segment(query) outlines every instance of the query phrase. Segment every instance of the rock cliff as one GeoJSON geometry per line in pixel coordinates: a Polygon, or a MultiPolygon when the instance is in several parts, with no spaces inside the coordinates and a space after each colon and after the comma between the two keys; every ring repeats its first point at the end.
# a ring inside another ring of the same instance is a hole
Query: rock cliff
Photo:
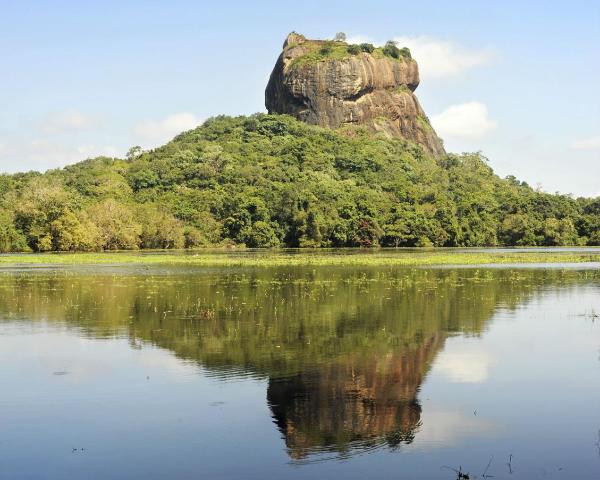
{"type": "Polygon", "coordinates": [[[349,125],[362,125],[375,132],[382,132],[391,137],[402,138],[421,145],[425,151],[435,156],[445,154],[442,142],[433,130],[414,93],[419,83],[418,66],[406,49],[396,49],[392,52],[366,44],[352,45],[339,41],[308,40],[302,35],[291,33],[286,39],[281,53],[271,74],[265,93],[266,107],[270,113],[289,114],[307,123],[333,129],[349,125]]]}

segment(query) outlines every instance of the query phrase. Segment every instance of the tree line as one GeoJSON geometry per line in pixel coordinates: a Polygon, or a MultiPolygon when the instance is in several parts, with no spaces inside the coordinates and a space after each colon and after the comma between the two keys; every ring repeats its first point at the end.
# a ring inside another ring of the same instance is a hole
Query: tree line
{"type": "Polygon", "coordinates": [[[481,154],[448,155],[437,160],[430,157],[417,145],[372,134],[359,127],[346,127],[336,132],[305,124],[287,116],[258,114],[250,116],[215,117],[196,129],[180,135],[166,145],[148,152],[134,147],[125,159],[100,157],[41,174],[34,172],[0,176],[0,251],[87,251],[150,248],[187,248],[236,244],[251,247],[340,247],[600,245],[600,200],[540,192],[511,176],[504,179],[497,177],[481,154]]]}

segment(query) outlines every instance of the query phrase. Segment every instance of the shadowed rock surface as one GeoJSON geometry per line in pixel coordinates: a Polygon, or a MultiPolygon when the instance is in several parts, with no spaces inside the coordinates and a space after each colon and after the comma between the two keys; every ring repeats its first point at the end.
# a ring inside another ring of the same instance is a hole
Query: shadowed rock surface
{"type": "Polygon", "coordinates": [[[439,156],[445,153],[442,142],[434,131],[413,92],[419,84],[418,64],[409,56],[403,55],[396,58],[383,54],[381,49],[376,49],[370,53],[363,51],[354,54],[349,52],[347,43],[341,42],[310,40],[299,34],[291,33],[287,38],[269,80],[265,93],[266,107],[270,113],[289,114],[304,122],[333,129],[348,125],[362,125],[374,132],[382,132],[391,137],[404,139],[422,146],[425,151],[435,156],[439,156]]]}
{"type": "Polygon", "coordinates": [[[355,451],[369,450],[387,445],[392,448],[411,443],[420,427],[421,407],[417,397],[421,385],[436,354],[444,347],[445,335],[435,334],[414,349],[399,351],[382,356],[372,355],[362,356],[352,355],[341,358],[323,366],[318,370],[303,372],[291,377],[270,380],[267,397],[274,419],[284,438],[291,459],[302,460],[314,454],[337,453],[343,457],[351,455],[355,451]]]}

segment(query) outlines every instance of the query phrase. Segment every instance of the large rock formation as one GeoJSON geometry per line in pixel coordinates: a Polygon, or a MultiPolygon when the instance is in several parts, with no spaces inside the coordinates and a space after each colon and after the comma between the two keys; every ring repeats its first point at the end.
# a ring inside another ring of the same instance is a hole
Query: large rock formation
{"type": "Polygon", "coordinates": [[[399,349],[382,356],[380,351],[369,355],[354,355],[344,356],[292,376],[270,379],[267,394],[267,399],[275,421],[284,437],[289,454],[293,460],[303,460],[314,454],[337,453],[345,456],[366,451],[376,446],[388,445],[391,449],[411,443],[421,424],[421,406],[418,400],[418,392],[436,354],[444,347],[445,334],[434,334],[414,349],[399,349]]]}
{"type": "Polygon", "coordinates": [[[382,132],[392,137],[402,138],[420,145],[430,154],[437,156],[445,154],[442,143],[430,124],[413,92],[419,84],[418,66],[406,49],[395,56],[388,55],[381,47],[371,51],[336,41],[307,40],[303,35],[291,33],[287,38],[271,75],[265,92],[266,104],[269,113],[286,113],[310,124],[335,129],[347,125],[362,125],[376,132],[382,132]]]}

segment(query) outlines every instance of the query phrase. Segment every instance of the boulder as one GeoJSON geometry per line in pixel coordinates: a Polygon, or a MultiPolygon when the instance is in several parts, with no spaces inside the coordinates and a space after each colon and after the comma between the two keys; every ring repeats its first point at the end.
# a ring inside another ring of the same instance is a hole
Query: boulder
{"type": "Polygon", "coordinates": [[[428,153],[436,157],[445,154],[442,142],[436,134],[413,92],[419,84],[418,65],[406,49],[397,49],[394,57],[381,48],[371,49],[336,41],[309,40],[297,33],[291,33],[285,40],[282,51],[271,74],[265,93],[266,107],[269,113],[289,114],[304,122],[334,130],[349,125],[363,126],[374,132],[381,132],[390,137],[401,138],[420,145],[428,153]]]}

